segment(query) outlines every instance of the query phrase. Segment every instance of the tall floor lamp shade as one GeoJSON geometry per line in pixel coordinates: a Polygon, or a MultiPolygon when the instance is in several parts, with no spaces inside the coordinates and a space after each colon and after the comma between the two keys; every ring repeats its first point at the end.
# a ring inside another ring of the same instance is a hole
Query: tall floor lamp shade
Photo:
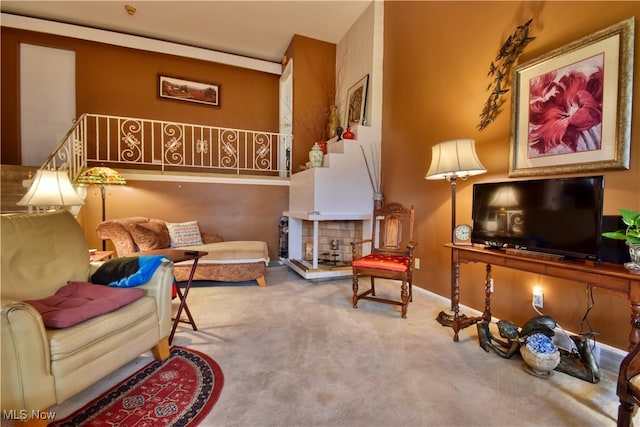
{"type": "MultiPolygon", "coordinates": [[[[456,224],[456,183],[458,179],[466,180],[470,176],[481,174],[486,172],[486,170],[479,160],[475,151],[475,141],[472,139],[458,139],[441,142],[432,146],[432,158],[430,166],[425,178],[430,180],[443,179],[447,181],[451,184],[451,234],[452,242],[455,240],[454,231],[456,224]]],[[[451,305],[449,314],[442,310],[437,319],[440,323],[446,326],[450,326],[453,315],[454,305],[455,279],[455,274],[453,266],[453,251],[451,257],[451,305]]]]}
{"type": "Polygon", "coordinates": [[[28,206],[30,211],[35,207],[37,213],[39,213],[41,208],[49,209],[62,207],[64,208],[83,205],[84,201],[76,192],[73,187],[66,171],[60,170],[51,170],[39,169],[36,173],[32,180],[31,186],[27,192],[17,204],[20,206],[28,206]]]}
{"type": "MultiPolygon", "coordinates": [[[[87,184],[95,184],[100,186],[102,202],[102,221],[106,221],[106,208],[105,210],[106,192],[105,185],[122,185],[126,184],[126,180],[116,171],[107,167],[93,167],[86,170],[81,173],[76,180],[78,183],[87,184]]],[[[106,241],[102,240],[102,251],[106,250],[106,241]]]]}

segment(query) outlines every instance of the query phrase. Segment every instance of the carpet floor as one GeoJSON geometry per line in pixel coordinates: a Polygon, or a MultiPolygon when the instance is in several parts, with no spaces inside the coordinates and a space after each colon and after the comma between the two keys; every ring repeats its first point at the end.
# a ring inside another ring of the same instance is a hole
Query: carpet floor
{"type": "MultiPolygon", "coordinates": [[[[199,330],[193,332],[188,324],[179,326],[173,343],[210,355],[220,365],[225,377],[224,389],[216,405],[200,425],[209,426],[615,426],[618,402],[615,393],[616,373],[603,370],[601,382],[595,385],[558,372],[549,378],[537,378],[525,372],[519,354],[506,360],[479,348],[475,326],[461,331],[459,343],[452,342],[452,329],[442,327],[434,319],[449,301],[415,288],[407,319],[401,319],[398,306],[361,301],[357,310],[351,307],[351,279],[306,281],[285,267],[270,267],[267,273],[267,288],[259,288],[255,282],[192,287],[188,303],[199,330]]],[[[150,354],[144,354],[107,378],[52,410],[60,417],[73,411],[150,361],[150,354]]],[[[396,297],[400,287],[391,281],[376,286],[378,295],[396,297]]]]}

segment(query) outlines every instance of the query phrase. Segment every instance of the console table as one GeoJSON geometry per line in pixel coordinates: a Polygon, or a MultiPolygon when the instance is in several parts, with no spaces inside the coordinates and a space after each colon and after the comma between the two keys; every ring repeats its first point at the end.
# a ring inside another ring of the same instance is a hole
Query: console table
{"type": "Polygon", "coordinates": [[[502,249],[487,249],[483,246],[462,246],[449,243],[444,245],[452,250],[455,283],[453,299],[454,315],[452,326],[454,333],[454,342],[459,340],[458,334],[460,330],[478,322],[482,320],[491,321],[491,304],[492,282],[491,272],[492,266],[499,266],[554,277],[577,281],[599,288],[629,300],[631,309],[631,330],[629,336],[630,348],[640,341],[640,274],[631,273],[623,265],[617,264],[575,260],[567,261],[548,258],[542,255],[537,257],[535,253],[528,255],[510,253],[502,249]],[[460,288],[459,290],[460,263],[478,262],[486,263],[485,292],[486,297],[484,310],[481,316],[465,318],[461,318],[459,314],[460,288]]]}

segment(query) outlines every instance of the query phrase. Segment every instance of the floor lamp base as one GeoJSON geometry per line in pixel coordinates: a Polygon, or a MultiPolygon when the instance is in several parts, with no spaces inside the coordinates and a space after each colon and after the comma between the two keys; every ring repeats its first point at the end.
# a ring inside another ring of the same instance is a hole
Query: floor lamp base
{"type": "MultiPolygon", "coordinates": [[[[449,309],[450,310],[444,310],[439,313],[436,319],[442,326],[447,327],[452,327],[453,320],[454,316],[454,311],[449,309]]],[[[462,322],[464,320],[468,317],[467,316],[463,314],[459,314],[459,318],[462,322]]]]}
{"type": "MultiPolygon", "coordinates": [[[[104,184],[101,184],[101,188],[102,208],[102,222],[105,222],[106,218],[106,190],[104,184]]],[[[102,251],[106,251],[106,240],[102,240],[102,251]]]]}

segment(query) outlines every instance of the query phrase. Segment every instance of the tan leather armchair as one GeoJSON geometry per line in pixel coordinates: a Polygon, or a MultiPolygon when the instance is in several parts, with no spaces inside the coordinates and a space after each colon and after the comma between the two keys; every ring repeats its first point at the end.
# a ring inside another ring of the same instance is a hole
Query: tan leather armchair
{"type": "Polygon", "coordinates": [[[81,226],[67,210],[40,215],[17,214],[1,216],[1,284],[0,288],[1,316],[1,383],[0,406],[3,411],[42,410],[60,403],[98,381],[146,351],[152,350],[157,359],[165,359],[169,356],[168,338],[171,322],[171,289],[173,277],[173,262],[164,261],[146,284],[139,286],[146,292],[143,297],[116,310],[64,329],[47,329],[39,312],[32,306],[22,301],[42,299],[52,295],[69,281],[88,281],[98,265],[90,263],[88,249],[81,226]]]}

